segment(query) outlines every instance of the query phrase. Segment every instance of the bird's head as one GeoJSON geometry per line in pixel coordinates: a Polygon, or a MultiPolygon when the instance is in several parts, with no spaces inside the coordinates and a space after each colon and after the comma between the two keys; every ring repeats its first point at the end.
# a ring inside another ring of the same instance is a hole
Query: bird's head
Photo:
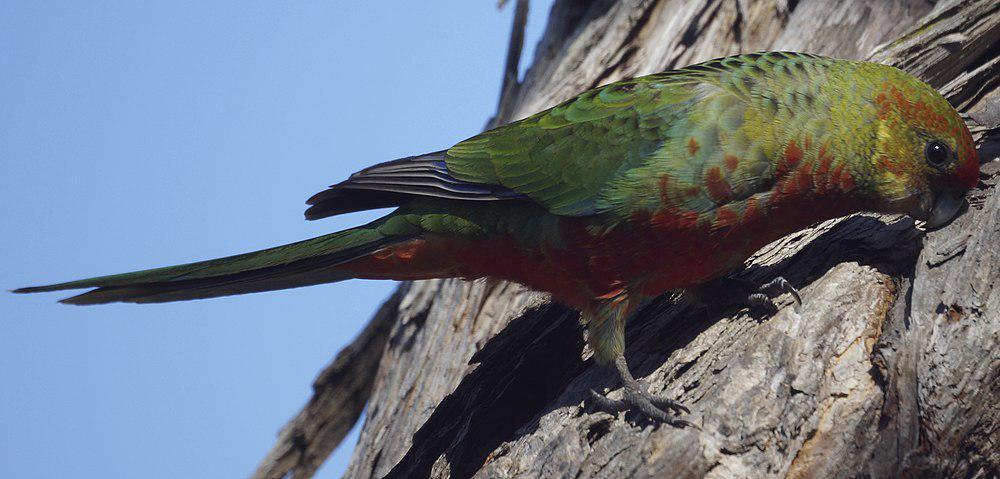
{"type": "Polygon", "coordinates": [[[879,203],[887,206],[886,212],[907,214],[915,219],[926,221],[929,230],[948,223],[958,212],[963,204],[966,192],[977,185],[979,176],[979,161],[970,132],[958,113],[947,100],[930,86],[895,68],[885,67],[885,80],[875,91],[873,101],[877,114],[877,137],[874,155],[874,186],[879,203]]]}

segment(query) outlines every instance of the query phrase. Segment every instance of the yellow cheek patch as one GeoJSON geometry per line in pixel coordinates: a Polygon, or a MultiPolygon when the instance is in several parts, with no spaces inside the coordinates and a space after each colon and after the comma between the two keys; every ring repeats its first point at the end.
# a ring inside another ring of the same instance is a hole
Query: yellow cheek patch
{"type": "Polygon", "coordinates": [[[908,130],[896,127],[900,122],[898,118],[890,117],[882,119],[879,123],[877,136],[878,152],[873,160],[875,164],[873,169],[876,173],[876,184],[882,197],[889,198],[901,198],[908,195],[912,189],[911,180],[916,176],[913,167],[907,160],[913,154],[912,139],[899,132],[908,130]]]}

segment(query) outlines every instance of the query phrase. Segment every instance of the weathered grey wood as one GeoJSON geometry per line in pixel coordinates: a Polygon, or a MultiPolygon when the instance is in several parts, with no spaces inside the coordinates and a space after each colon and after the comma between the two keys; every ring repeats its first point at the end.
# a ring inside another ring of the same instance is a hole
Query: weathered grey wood
{"type": "MultiPolygon", "coordinates": [[[[782,274],[802,290],[804,303],[799,312],[787,306],[770,318],[749,318],[742,311],[693,308],[680,298],[664,297],[643,309],[629,325],[627,355],[636,375],[692,407],[692,418],[702,429],[678,430],[589,410],[585,400],[587,389],[618,388],[611,373],[588,360],[575,314],[520,286],[495,282],[429,281],[405,286],[389,341],[383,353],[364,426],[347,475],[351,477],[470,477],[858,477],[996,477],[1000,468],[1000,354],[997,347],[1000,340],[1000,198],[994,193],[1000,170],[996,161],[984,166],[984,182],[969,211],[949,227],[923,236],[909,219],[860,216],[827,222],[779,241],[761,251],[743,274],[756,279],[782,274]]],[[[811,51],[846,58],[869,57],[902,67],[932,82],[969,116],[984,160],[995,160],[1000,144],[997,67],[1000,8],[994,1],[952,0],[934,6],[924,1],[676,1],[672,0],[588,1],[559,0],[554,4],[545,35],[522,85],[506,98],[511,118],[523,117],[596,85],[740,51],[779,49],[811,51]]]]}
{"type": "Polygon", "coordinates": [[[307,478],[314,474],[356,422],[366,404],[375,378],[372,372],[377,368],[391,328],[396,321],[403,290],[399,290],[387,300],[366,327],[350,345],[338,353],[335,359],[318,376],[313,385],[313,396],[304,408],[281,431],[276,444],[261,463],[252,477],[256,479],[282,478],[290,473],[292,478],[307,478]]]}
{"type": "MultiPolygon", "coordinates": [[[[496,116],[489,122],[490,127],[508,123],[511,105],[510,98],[517,95],[520,85],[519,81],[520,63],[524,42],[524,38],[529,10],[529,0],[518,0],[516,4],[503,75],[496,116]]],[[[498,7],[502,8],[505,2],[501,0],[498,7]]]]}

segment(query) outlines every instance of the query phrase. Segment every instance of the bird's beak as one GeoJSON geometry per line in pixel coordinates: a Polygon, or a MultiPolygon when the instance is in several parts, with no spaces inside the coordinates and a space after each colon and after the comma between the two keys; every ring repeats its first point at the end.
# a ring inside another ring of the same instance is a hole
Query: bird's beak
{"type": "Polygon", "coordinates": [[[949,223],[956,215],[965,203],[963,194],[951,191],[943,191],[935,194],[926,222],[926,229],[931,230],[939,228],[949,223]]]}

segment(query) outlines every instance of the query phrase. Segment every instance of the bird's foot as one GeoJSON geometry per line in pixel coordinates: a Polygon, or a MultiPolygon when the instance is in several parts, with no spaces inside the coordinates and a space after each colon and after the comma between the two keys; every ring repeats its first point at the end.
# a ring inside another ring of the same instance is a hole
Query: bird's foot
{"type": "Polygon", "coordinates": [[[628,370],[624,357],[620,355],[614,360],[623,384],[623,399],[615,400],[611,399],[592,390],[590,392],[596,408],[606,412],[613,413],[632,411],[637,412],[654,421],[665,423],[676,428],[693,427],[698,427],[693,424],[677,417],[682,413],[689,414],[690,410],[673,399],[655,395],[649,392],[649,386],[644,382],[634,379],[628,370]]]}
{"type": "Polygon", "coordinates": [[[689,409],[672,399],[662,396],[657,396],[650,393],[643,382],[639,382],[639,388],[625,386],[623,398],[617,400],[611,399],[592,390],[590,391],[595,407],[599,410],[611,413],[634,411],[639,413],[652,420],[664,423],[679,428],[694,426],[692,423],[676,417],[682,413],[690,413],[689,409]]]}
{"type": "Polygon", "coordinates": [[[798,310],[802,303],[801,297],[797,289],[793,286],[784,278],[780,276],[767,283],[756,288],[756,291],[747,296],[747,304],[751,307],[767,311],[772,313],[777,311],[777,307],[774,302],[773,299],[782,294],[787,293],[791,295],[795,304],[794,309],[798,310]]]}
{"type": "Polygon", "coordinates": [[[734,306],[748,306],[751,310],[771,314],[775,313],[778,309],[774,301],[780,295],[786,293],[790,294],[794,300],[796,312],[801,304],[801,297],[796,289],[784,277],[777,277],[763,285],[746,279],[733,277],[723,277],[698,287],[689,290],[693,299],[698,303],[707,308],[726,308],[734,306]]]}

